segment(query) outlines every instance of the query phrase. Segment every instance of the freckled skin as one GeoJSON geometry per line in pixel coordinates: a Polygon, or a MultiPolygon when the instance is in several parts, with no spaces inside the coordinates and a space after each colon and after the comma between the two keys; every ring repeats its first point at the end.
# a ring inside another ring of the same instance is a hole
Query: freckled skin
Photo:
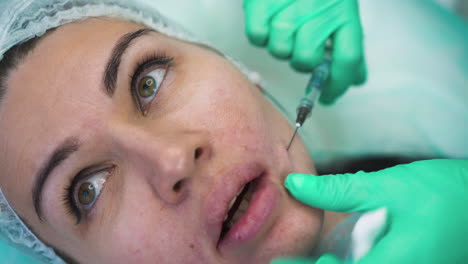
{"type": "Polygon", "coordinates": [[[116,41],[123,35],[141,28],[141,25],[110,19],[91,19],[63,26],[46,37],[8,78],[9,90],[0,108],[1,144],[0,183],[12,205],[47,244],[58,248],[84,263],[266,263],[275,256],[304,254],[312,248],[319,236],[323,212],[303,205],[292,199],[281,185],[289,172],[315,173],[314,166],[299,138],[288,153],[285,149],[292,131],[291,127],[275,108],[264,98],[260,90],[227,61],[211,51],[155,33],[143,37],[131,45],[122,61],[117,80],[117,90],[111,100],[101,91],[104,66],[116,41]],[[271,181],[282,190],[277,214],[271,227],[247,247],[233,254],[221,255],[216,248],[216,242],[206,235],[204,202],[224,173],[235,166],[252,161],[264,164],[271,176],[271,181]],[[64,190],[70,180],[80,169],[100,162],[109,162],[116,166],[115,173],[110,177],[89,218],[79,225],[74,225],[75,219],[67,213],[62,201],[64,190]],[[129,93],[129,82],[138,60],[159,50],[174,58],[174,62],[146,116],[142,116],[129,93]],[[61,140],[71,135],[78,136],[82,144],[79,151],[57,169],[46,183],[43,196],[45,221],[40,222],[34,212],[30,194],[33,182],[33,175],[43,160],[61,140]],[[172,188],[178,180],[182,182],[178,193],[172,188]],[[201,154],[195,155],[196,149],[202,149],[201,154]]]}

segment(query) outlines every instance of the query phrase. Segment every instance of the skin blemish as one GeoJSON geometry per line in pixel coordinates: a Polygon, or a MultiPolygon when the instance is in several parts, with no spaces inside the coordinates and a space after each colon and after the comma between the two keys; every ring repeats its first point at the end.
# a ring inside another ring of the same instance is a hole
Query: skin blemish
{"type": "Polygon", "coordinates": [[[163,212],[167,209],[167,205],[165,203],[161,203],[160,208],[161,209],[158,211],[163,212]]]}
{"type": "Polygon", "coordinates": [[[194,244],[192,243],[190,243],[189,246],[191,249],[194,249],[194,244]]]}
{"type": "Polygon", "coordinates": [[[134,256],[139,256],[141,253],[141,249],[139,248],[134,248],[131,250],[131,254],[134,256]]]}

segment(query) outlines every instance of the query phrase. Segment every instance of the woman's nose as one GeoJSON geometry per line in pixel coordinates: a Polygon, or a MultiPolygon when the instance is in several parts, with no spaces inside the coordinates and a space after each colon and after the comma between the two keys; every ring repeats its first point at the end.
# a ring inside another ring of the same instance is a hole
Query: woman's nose
{"type": "Polygon", "coordinates": [[[203,161],[207,159],[209,155],[209,145],[202,139],[194,135],[180,135],[180,137],[167,137],[162,144],[163,149],[157,152],[160,157],[155,159],[156,165],[155,170],[157,175],[149,175],[149,182],[164,201],[173,204],[180,202],[193,188],[194,181],[196,181],[198,176],[201,172],[199,168],[202,166],[203,161]]]}
{"type": "Polygon", "coordinates": [[[131,129],[119,129],[113,128],[114,138],[122,148],[123,154],[125,158],[124,162],[128,162],[144,179],[149,185],[153,192],[157,195],[165,202],[171,204],[176,204],[181,202],[193,188],[198,176],[203,172],[200,169],[203,165],[211,157],[211,149],[208,138],[201,132],[152,133],[147,131],[131,129]]]}

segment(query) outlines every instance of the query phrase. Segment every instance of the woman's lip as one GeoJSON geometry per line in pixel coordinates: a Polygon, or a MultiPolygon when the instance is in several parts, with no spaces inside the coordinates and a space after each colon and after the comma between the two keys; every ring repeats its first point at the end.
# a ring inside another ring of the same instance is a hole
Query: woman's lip
{"type": "Polygon", "coordinates": [[[250,162],[236,166],[224,173],[208,196],[205,202],[203,211],[206,218],[206,229],[208,235],[212,240],[215,247],[218,243],[225,216],[228,212],[228,205],[242,188],[249,182],[265,173],[265,167],[256,162],[250,162]]]}
{"type": "Polygon", "coordinates": [[[272,219],[274,215],[275,208],[277,208],[278,202],[281,194],[278,188],[270,181],[266,175],[263,175],[255,181],[257,181],[252,198],[246,211],[236,223],[232,227],[222,240],[219,241],[218,248],[221,254],[234,250],[257,238],[273,223],[272,219]]]}

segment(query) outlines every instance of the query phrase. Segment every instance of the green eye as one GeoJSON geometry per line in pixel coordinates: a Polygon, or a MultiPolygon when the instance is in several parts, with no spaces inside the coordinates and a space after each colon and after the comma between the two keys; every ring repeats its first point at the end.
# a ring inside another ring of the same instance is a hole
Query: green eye
{"type": "Polygon", "coordinates": [[[79,202],[83,205],[89,205],[95,201],[96,197],[96,192],[95,188],[93,184],[88,182],[83,184],[79,187],[78,194],[78,198],[79,202]]]}
{"type": "Polygon", "coordinates": [[[147,98],[155,94],[158,88],[156,84],[156,82],[154,78],[150,76],[145,76],[147,77],[142,78],[138,84],[138,93],[141,97],[146,98],[147,98]]]}
{"type": "Polygon", "coordinates": [[[77,185],[76,194],[75,198],[77,202],[79,207],[83,208],[85,210],[90,210],[98,200],[105,183],[108,177],[112,174],[113,168],[108,169],[104,170],[93,175],[85,181],[77,185]]]}
{"type": "Polygon", "coordinates": [[[140,78],[132,86],[132,94],[134,98],[136,103],[140,109],[144,116],[148,111],[149,107],[152,103],[155,97],[157,96],[159,89],[163,82],[168,68],[166,67],[164,68],[157,68],[147,73],[140,78]]]}

